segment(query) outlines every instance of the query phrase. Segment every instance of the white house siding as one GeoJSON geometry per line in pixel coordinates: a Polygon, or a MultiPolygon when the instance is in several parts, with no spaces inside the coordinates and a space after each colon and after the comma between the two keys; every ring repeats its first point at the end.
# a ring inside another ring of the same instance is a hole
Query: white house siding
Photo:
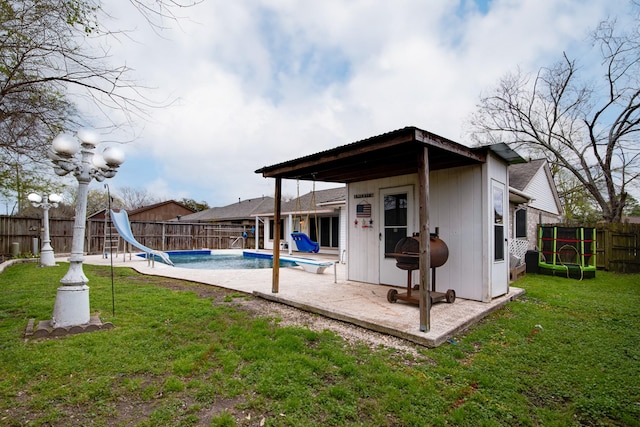
{"type": "Polygon", "coordinates": [[[274,240],[269,239],[270,231],[271,233],[270,227],[271,229],[270,219],[273,219],[268,217],[263,217],[265,218],[261,218],[265,221],[264,224],[264,249],[267,250],[272,250],[274,246],[273,241],[274,240]]]}
{"type": "MultiPolygon", "coordinates": [[[[538,233],[538,224],[558,223],[562,221],[562,216],[554,192],[555,185],[552,179],[546,171],[545,167],[540,167],[529,181],[522,191],[530,195],[534,199],[526,207],[527,227],[527,233],[526,238],[529,243],[529,249],[534,249],[537,247],[538,233]]],[[[515,239],[516,231],[515,216],[516,204],[510,204],[510,226],[511,230],[510,237],[515,239]]]]}
{"type": "Polygon", "coordinates": [[[549,177],[546,173],[544,168],[540,168],[528,184],[523,191],[528,194],[535,195],[535,199],[530,203],[530,207],[552,214],[559,215],[560,213],[552,190],[552,185],[549,181],[549,177]]]}
{"type": "MultiPolygon", "coordinates": [[[[443,291],[454,289],[458,297],[486,302],[508,291],[508,250],[505,242],[505,260],[494,262],[493,185],[499,185],[503,191],[504,238],[509,236],[508,178],[506,164],[501,160],[490,154],[486,164],[454,168],[430,172],[429,185],[429,226],[432,233],[438,228],[439,234],[448,246],[449,256],[447,262],[436,270],[436,290],[443,291]]],[[[347,236],[349,252],[347,270],[347,280],[371,283],[380,283],[380,238],[381,229],[380,206],[380,194],[382,189],[410,186],[414,189],[413,222],[409,227],[408,233],[419,230],[418,217],[419,206],[417,174],[354,183],[347,185],[347,236]],[[363,219],[356,216],[356,206],[365,200],[371,204],[371,227],[362,228],[363,219]]]]}
{"type": "MultiPolygon", "coordinates": [[[[291,244],[295,245],[291,240],[290,234],[292,218],[292,214],[283,214],[281,218],[283,225],[283,239],[279,242],[283,244],[286,243],[288,248],[282,247],[281,250],[290,253],[289,246],[291,244]]],[[[269,238],[271,231],[271,222],[275,218],[271,217],[263,217],[264,223],[264,250],[273,250],[274,246],[274,240],[277,242],[278,241],[277,237],[274,239],[269,238]]]]}
{"type": "Polygon", "coordinates": [[[436,269],[436,290],[443,292],[449,289],[454,289],[457,296],[465,299],[482,300],[483,294],[482,290],[483,258],[482,254],[483,240],[482,175],[480,166],[469,166],[430,172],[430,202],[429,217],[430,231],[434,233],[437,226],[439,230],[439,236],[447,244],[449,251],[449,258],[443,266],[436,269]]]}
{"type": "Polygon", "coordinates": [[[348,249],[347,242],[347,229],[349,224],[348,219],[348,210],[345,206],[339,209],[339,260],[342,262],[346,262],[348,249]]]}
{"type": "MultiPolygon", "coordinates": [[[[489,227],[484,225],[487,221],[486,185],[488,177],[496,174],[484,172],[481,165],[435,171],[430,173],[429,192],[429,216],[430,232],[434,232],[438,226],[440,236],[448,246],[449,256],[447,262],[436,270],[436,290],[443,291],[454,289],[458,297],[482,301],[491,299],[488,276],[490,268],[486,264],[493,259],[492,244],[485,235],[489,227]]],[[[409,185],[413,185],[415,189],[414,194],[417,198],[417,174],[391,178],[348,184],[348,217],[347,221],[348,233],[349,263],[347,267],[348,280],[372,283],[380,283],[379,238],[380,229],[379,196],[380,189],[409,185]],[[362,199],[354,199],[354,195],[373,194],[367,201],[373,205],[372,212],[373,228],[361,229],[361,218],[355,226],[356,214],[355,206],[362,199]]],[[[419,202],[415,199],[413,231],[419,230],[418,218],[419,202]]],[[[415,271],[414,281],[419,280],[415,271]]],[[[505,180],[506,171],[501,178],[505,180]]]]}
{"type": "MultiPolygon", "coordinates": [[[[348,258],[347,272],[348,280],[370,283],[380,283],[379,276],[380,263],[379,251],[380,244],[379,235],[381,231],[379,209],[380,204],[379,195],[380,189],[410,185],[417,186],[417,174],[394,177],[353,183],[347,185],[347,221],[345,225],[347,232],[347,245],[349,253],[348,258]],[[371,216],[372,223],[370,228],[362,228],[363,219],[356,216],[356,205],[365,200],[372,205],[371,216]],[[355,195],[364,195],[371,193],[371,197],[353,199],[355,195]],[[354,224],[357,219],[359,224],[354,224]]],[[[413,230],[418,230],[417,224],[412,224],[413,230]]],[[[413,217],[417,219],[417,206],[416,213],[413,217]]]]}

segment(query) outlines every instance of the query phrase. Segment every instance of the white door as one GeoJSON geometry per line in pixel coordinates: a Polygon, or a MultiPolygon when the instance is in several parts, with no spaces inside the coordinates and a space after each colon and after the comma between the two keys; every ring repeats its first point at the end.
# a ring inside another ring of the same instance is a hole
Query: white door
{"type": "Polygon", "coordinates": [[[396,268],[396,261],[394,257],[386,256],[387,253],[393,253],[397,242],[404,237],[411,236],[415,230],[414,227],[414,190],[413,186],[405,186],[401,187],[380,189],[380,212],[381,224],[379,236],[380,246],[379,245],[380,267],[380,283],[391,285],[406,286],[407,282],[407,271],[396,268]]]}
{"type": "Polygon", "coordinates": [[[493,207],[492,212],[492,243],[493,249],[492,258],[491,281],[491,298],[508,293],[508,278],[509,274],[508,269],[509,256],[508,251],[508,239],[506,226],[508,222],[507,195],[505,184],[492,179],[492,203],[493,207]]]}

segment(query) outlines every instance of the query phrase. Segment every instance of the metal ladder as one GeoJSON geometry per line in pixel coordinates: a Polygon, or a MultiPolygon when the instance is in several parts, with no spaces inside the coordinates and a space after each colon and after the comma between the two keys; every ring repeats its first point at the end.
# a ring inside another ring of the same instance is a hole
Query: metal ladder
{"type": "Polygon", "coordinates": [[[102,253],[104,258],[107,258],[109,254],[115,253],[115,257],[117,258],[119,251],[120,240],[120,236],[115,227],[112,225],[108,212],[105,217],[104,230],[104,240],[103,249],[102,253]]]}

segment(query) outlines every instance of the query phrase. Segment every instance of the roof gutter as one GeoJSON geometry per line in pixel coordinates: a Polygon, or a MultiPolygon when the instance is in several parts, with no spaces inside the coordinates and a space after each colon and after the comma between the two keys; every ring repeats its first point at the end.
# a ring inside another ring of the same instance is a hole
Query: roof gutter
{"type": "MultiPolygon", "coordinates": [[[[281,212],[281,216],[290,215],[306,215],[332,213],[334,212],[334,209],[317,209],[319,210],[305,211],[295,211],[281,212]]],[[[274,216],[274,212],[265,212],[267,213],[252,214],[249,216],[254,217],[265,217],[274,216]]]]}
{"type": "Polygon", "coordinates": [[[523,199],[528,203],[529,203],[535,200],[535,198],[531,195],[515,188],[510,186],[508,187],[510,195],[511,194],[513,194],[523,199]]]}

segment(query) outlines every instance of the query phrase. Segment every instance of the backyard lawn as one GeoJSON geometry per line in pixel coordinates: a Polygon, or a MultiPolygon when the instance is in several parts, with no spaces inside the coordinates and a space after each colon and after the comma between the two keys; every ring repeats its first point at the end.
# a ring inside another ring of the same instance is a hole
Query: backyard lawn
{"type": "Polygon", "coordinates": [[[514,284],[527,290],[525,295],[435,350],[418,347],[417,354],[353,344],[330,331],[316,332],[304,327],[280,326],[278,320],[258,316],[242,305],[249,297],[223,289],[139,274],[128,268],[115,268],[115,316],[112,312],[112,285],[109,267],[84,266],[91,283],[91,311],[115,325],[115,329],[51,339],[25,340],[23,335],[29,319],[50,319],[58,285],[68,266],[41,268],[33,264],[17,264],[0,273],[0,426],[42,425],[53,426],[333,426],[518,425],[561,426],[640,426],[640,275],[619,275],[598,271],[596,279],[580,281],[556,277],[529,275],[514,284]]]}

